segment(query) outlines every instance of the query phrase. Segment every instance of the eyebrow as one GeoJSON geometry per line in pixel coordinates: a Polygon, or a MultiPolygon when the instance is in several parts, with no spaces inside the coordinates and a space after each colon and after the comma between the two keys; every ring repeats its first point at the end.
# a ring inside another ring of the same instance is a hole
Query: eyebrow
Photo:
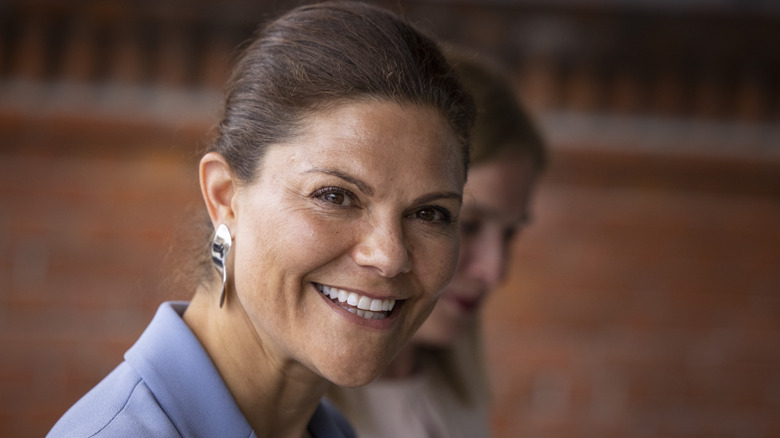
{"type": "MultiPolygon", "coordinates": [[[[487,207],[481,204],[477,203],[475,204],[471,204],[470,208],[476,212],[481,215],[497,215],[499,214],[495,209],[487,207]]],[[[521,226],[525,226],[529,225],[532,221],[533,217],[531,211],[525,211],[522,218],[517,223],[521,226]]]]}
{"type": "Polygon", "coordinates": [[[341,171],[335,169],[323,168],[314,168],[306,171],[305,173],[322,173],[326,174],[331,175],[344,180],[358,187],[358,189],[367,195],[371,197],[374,193],[374,189],[364,182],[352,176],[341,171]]]}
{"type": "Polygon", "coordinates": [[[462,204],[462,194],[455,192],[436,192],[427,194],[415,199],[414,204],[423,204],[438,200],[447,199],[453,199],[457,201],[462,204]]]}
{"type": "MultiPolygon", "coordinates": [[[[358,187],[358,189],[369,196],[373,196],[374,192],[373,188],[361,180],[356,178],[337,169],[325,168],[314,168],[306,171],[303,173],[322,173],[334,176],[344,180],[358,187]]],[[[423,204],[442,199],[454,199],[462,204],[462,194],[455,192],[448,192],[437,192],[426,194],[414,200],[414,204],[423,204]]]]}

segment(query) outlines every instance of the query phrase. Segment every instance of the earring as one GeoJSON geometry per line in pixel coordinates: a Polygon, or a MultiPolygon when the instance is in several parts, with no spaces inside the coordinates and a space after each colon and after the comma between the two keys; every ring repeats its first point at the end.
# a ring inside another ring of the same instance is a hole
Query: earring
{"type": "Polygon", "coordinates": [[[222,289],[219,304],[220,308],[224,305],[225,298],[227,274],[226,265],[226,259],[232,245],[232,237],[228,228],[225,224],[220,224],[214,236],[211,248],[211,252],[212,260],[217,270],[222,276],[222,289]]]}

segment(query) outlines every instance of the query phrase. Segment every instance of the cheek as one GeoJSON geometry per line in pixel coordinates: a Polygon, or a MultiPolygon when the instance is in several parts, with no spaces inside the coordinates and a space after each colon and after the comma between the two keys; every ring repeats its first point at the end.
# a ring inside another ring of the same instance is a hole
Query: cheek
{"type": "Polygon", "coordinates": [[[339,235],[341,231],[325,222],[299,211],[273,211],[253,211],[253,213],[245,216],[236,233],[234,246],[236,285],[242,295],[255,294],[263,290],[282,290],[285,286],[293,287],[299,284],[306,273],[325,263],[337,249],[337,242],[344,239],[339,235]]]}
{"type": "Polygon", "coordinates": [[[454,276],[458,261],[458,256],[459,248],[458,239],[447,239],[430,246],[420,257],[420,267],[419,269],[421,280],[426,286],[426,290],[433,292],[438,296],[442,289],[446,287],[454,276]]]}
{"type": "Polygon", "coordinates": [[[265,220],[258,222],[255,233],[258,237],[255,241],[260,257],[270,259],[274,262],[284,261],[287,267],[292,270],[305,269],[320,262],[323,257],[338,251],[347,239],[343,234],[344,230],[343,222],[324,219],[318,215],[306,211],[294,210],[267,215],[265,220]]]}
{"type": "Polygon", "coordinates": [[[458,255],[457,260],[457,270],[460,271],[467,265],[469,260],[473,257],[473,253],[474,249],[473,240],[470,236],[461,236],[458,255]]]}

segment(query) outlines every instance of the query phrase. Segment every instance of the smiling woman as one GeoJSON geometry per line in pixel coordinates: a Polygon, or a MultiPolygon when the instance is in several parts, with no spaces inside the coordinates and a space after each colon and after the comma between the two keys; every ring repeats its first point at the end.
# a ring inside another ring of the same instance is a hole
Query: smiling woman
{"type": "Polygon", "coordinates": [[[190,303],[164,303],[143,335],[126,354],[124,361],[58,421],[49,436],[218,436],[329,437],[352,436],[352,430],[334,408],[321,399],[328,385],[361,386],[375,379],[427,317],[455,270],[459,244],[458,223],[468,162],[468,138],[474,107],[434,42],[392,13],[359,3],[321,3],[296,9],[267,25],[245,49],[231,78],[217,137],[200,162],[199,172],[204,202],[215,233],[208,263],[213,263],[190,303]]]}
{"type": "MultiPolygon", "coordinates": [[[[235,238],[232,277],[225,310],[211,305],[216,301],[207,292],[193,302],[184,318],[196,332],[235,311],[245,317],[226,318],[231,327],[214,329],[216,335],[245,332],[259,337],[263,355],[274,355],[274,363],[296,358],[284,367],[307,367],[336,384],[348,386],[365,385],[377,375],[428,315],[439,292],[452,276],[458,247],[457,232],[453,219],[459,212],[465,175],[459,142],[436,109],[405,103],[370,101],[347,103],[309,118],[296,139],[267,149],[254,182],[237,186],[223,157],[215,152],[205,155],[201,166],[204,194],[214,223],[227,223],[235,238]],[[372,302],[376,306],[387,301],[388,312],[371,311],[372,302]]],[[[212,348],[232,350],[235,339],[217,339],[212,348]]],[[[208,331],[204,330],[203,342],[209,347],[208,331]]],[[[252,360],[253,369],[266,361],[252,360]]]]}

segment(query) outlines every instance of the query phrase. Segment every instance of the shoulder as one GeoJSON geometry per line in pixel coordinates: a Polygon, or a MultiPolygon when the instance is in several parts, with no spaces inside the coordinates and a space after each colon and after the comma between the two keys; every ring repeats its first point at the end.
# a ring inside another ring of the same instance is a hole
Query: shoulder
{"type": "Polygon", "coordinates": [[[178,433],[150,390],[137,373],[126,363],[122,363],[67,411],[46,437],[60,437],[181,437],[178,433]]]}

